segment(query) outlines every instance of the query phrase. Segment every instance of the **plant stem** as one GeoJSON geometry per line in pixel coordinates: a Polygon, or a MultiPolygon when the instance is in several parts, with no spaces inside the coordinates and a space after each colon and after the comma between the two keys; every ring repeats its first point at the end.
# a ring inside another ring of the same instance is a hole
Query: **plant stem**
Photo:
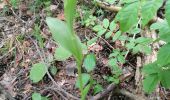
{"type": "MultiPolygon", "coordinates": [[[[83,88],[82,75],[81,66],[82,68],[82,61],[78,61],[77,59],[78,71],[78,79],[80,83],[80,87],[81,97],[83,96],[83,88]]],[[[81,100],[83,100],[82,97],[81,100]]]]}

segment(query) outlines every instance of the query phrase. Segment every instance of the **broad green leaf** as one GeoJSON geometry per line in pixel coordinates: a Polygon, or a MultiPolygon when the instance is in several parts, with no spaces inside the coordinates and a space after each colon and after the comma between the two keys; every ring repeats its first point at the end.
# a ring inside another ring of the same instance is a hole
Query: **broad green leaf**
{"type": "Polygon", "coordinates": [[[169,25],[170,27],[170,0],[168,0],[166,1],[165,12],[165,18],[166,18],[169,25]]]}
{"type": "Polygon", "coordinates": [[[138,20],[138,14],[139,2],[136,2],[132,3],[128,5],[127,6],[122,8],[118,13],[116,17],[116,21],[119,21],[120,25],[120,29],[122,32],[126,32],[135,25],[137,24],[138,20]]]}
{"type": "Polygon", "coordinates": [[[41,100],[41,94],[39,93],[34,92],[32,95],[32,100],[41,100]]]}
{"type": "Polygon", "coordinates": [[[61,46],[57,47],[59,48],[56,48],[54,56],[56,60],[61,61],[63,61],[67,59],[71,56],[71,53],[61,46]]]}
{"type": "Polygon", "coordinates": [[[137,44],[137,45],[133,47],[133,53],[136,53],[141,52],[146,54],[150,54],[152,52],[151,47],[148,46],[144,44],[137,44]]]}
{"type": "Polygon", "coordinates": [[[103,21],[103,25],[105,29],[106,27],[106,30],[109,26],[109,20],[105,18],[103,21]]]}
{"type": "Polygon", "coordinates": [[[111,32],[112,31],[115,30],[116,26],[114,19],[110,24],[109,28],[111,32]]]}
{"type": "Polygon", "coordinates": [[[166,20],[164,21],[161,23],[160,22],[161,28],[160,26],[159,33],[160,39],[166,42],[170,42],[170,28],[166,20]]]}
{"type": "Polygon", "coordinates": [[[34,82],[32,83],[36,83],[40,81],[41,79],[42,81],[42,79],[46,73],[46,68],[45,63],[37,63],[33,65],[30,72],[30,77],[29,75],[30,79],[34,82]]]}
{"type": "Polygon", "coordinates": [[[106,40],[107,39],[112,36],[113,32],[111,31],[107,32],[105,35],[106,40]]]}
{"type": "Polygon", "coordinates": [[[150,27],[150,30],[156,30],[161,28],[162,26],[160,22],[155,22],[157,23],[153,23],[150,27]]]}
{"type": "Polygon", "coordinates": [[[98,84],[96,86],[95,84],[94,90],[94,94],[96,94],[102,91],[103,89],[102,85],[98,84]]]}
{"type": "Polygon", "coordinates": [[[152,39],[150,38],[142,37],[140,37],[136,39],[135,42],[141,44],[145,44],[146,45],[150,43],[151,41],[152,43],[152,39]]]}
{"type": "Polygon", "coordinates": [[[159,65],[164,66],[170,63],[170,44],[167,44],[160,48],[159,52],[158,50],[158,55],[157,60],[158,64],[161,64],[159,65]]]}
{"type": "Polygon", "coordinates": [[[154,74],[159,73],[160,69],[157,63],[158,62],[156,62],[148,64],[143,67],[142,72],[147,75],[152,74],[154,74]]]}
{"type": "Polygon", "coordinates": [[[166,88],[170,88],[170,69],[165,70],[161,71],[160,75],[161,77],[161,84],[166,88]]]}
{"type": "MultiPolygon", "coordinates": [[[[57,43],[58,41],[59,45],[60,45],[71,53],[73,54],[73,56],[77,59],[75,60],[81,61],[83,57],[82,52],[81,43],[79,39],[76,35],[71,33],[68,28],[66,24],[62,21],[58,20],[59,19],[47,17],[46,20],[48,26],[49,26],[51,33],[52,31],[52,36],[57,43]]],[[[73,0],[68,0],[71,1],[73,0]]]]}
{"type": "Polygon", "coordinates": [[[154,91],[159,81],[159,79],[158,74],[153,74],[146,76],[143,82],[143,88],[145,92],[150,93],[154,91]]]}
{"type": "MultiPolygon", "coordinates": [[[[82,79],[83,87],[87,84],[90,79],[90,75],[86,73],[82,73],[82,79]]],[[[80,82],[78,78],[75,85],[77,88],[80,88],[80,82]]]]}
{"type": "Polygon", "coordinates": [[[144,4],[143,3],[141,12],[142,20],[142,25],[145,26],[153,17],[154,19],[155,14],[156,16],[157,11],[161,6],[163,2],[163,0],[146,0],[144,4]]]}
{"type": "Polygon", "coordinates": [[[117,40],[121,35],[121,31],[117,31],[119,32],[116,32],[112,39],[113,42],[117,40]]]}
{"type": "Polygon", "coordinates": [[[87,71],[88,72],[92,71],[92,69],[93,71],[96,65],[96,59],[94,54],[89,54],[85,57],[84,62],[84,64],[83,64],[85,68],[87,71]]]}
{"type": "MultiPolygon", "coordinates": [[[[73,33],[73,22],[76,12],[76,6],[77,0],[64,0],[64,14],[66,19],[67,25],[68,23],[68,28],[73,35],[72,31],[73,33]]],[[[57,25],[56,27],[58,27],[57,25]]]]}

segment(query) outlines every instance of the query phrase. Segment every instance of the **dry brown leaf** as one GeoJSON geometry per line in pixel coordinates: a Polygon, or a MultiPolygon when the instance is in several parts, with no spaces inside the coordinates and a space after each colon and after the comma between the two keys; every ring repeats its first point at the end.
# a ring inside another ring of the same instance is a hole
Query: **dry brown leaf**
{"type": "Polygon", "coordinates": [[[101,45],[97,44],[94,44],[90,46],[89,45],[88,50],[91,51],[98,52],[104,49],[103,48],[101,45]]]}
{"type": "Polygon", "coordinates": [[[61,13],[57,15],[57,18],[61,20],[65,20],[64,12],[61,12],[61,13]]]}

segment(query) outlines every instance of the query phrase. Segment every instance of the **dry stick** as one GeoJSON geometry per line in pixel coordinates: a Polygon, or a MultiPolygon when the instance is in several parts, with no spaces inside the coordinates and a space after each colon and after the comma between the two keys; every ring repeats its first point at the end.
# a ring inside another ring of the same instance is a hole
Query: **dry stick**
{"type": "Polygon", "coordinates": [[[109,42],[106,41],[108,40],[106,40],[100,36],[97,36],[97,34],[93,33],[93,34],[101,39],[107,44],[110,48],[115,49],[109,42]]]}
{"type": "Polygon", "coordinates": [[[113,12],[117,12],[121,10],[122,8],[123,7],[112,6],[114,5],[109,6],[105,4],[98,0],[96,2],[96,3],[99,7],[100,5],[100,7],[113,12]]]}
{"type": "Polygon", "coordinates": [[[120,93],[132,99],[133,100],[146,100],[144,98],[138,95],[135,95],[125,90],[119,90],[119,94],[120,93]]]}
{"type": "MultiPolygon", "coordinates": [[[[98,6],[104,9],[108,10],[112,12],[119,12],[122,8],[123,7],[114,6],[110,5],[112,6],[109,6],[100,1],[97,0],[96,2],[98,6]]],[[[154,17],[149,23],[162,22],[164,20],[158,17],[154,17]]]]}
{"type": "MultiPolygon", "coordinates": [[[[89,100],[98,100],[102,98],[108,94],[111,92],[109,91],[112,91],[115,87],[116,89],[117,84],[113,83],[109,85],[105,90],[90,98],[89,100]]],[[[124,75],[126,76],[121,79],[120,80],[121,83],[125,81],[127,79],[133,76],[132,74],[126,74],[128,75],[124,75]]]]}
{"type": "MultiPolygon", "coordinates": [[[[78,100],[80,99],[67,92],[58,85],[55,81],[50,74],[48,70],[48,68],[46,68],[46,71],[48,76],[57,88],[56,87],[57,90],[62,92],[68,96],[76,100],[78,100]]],[[[38,47],[37,43],[34,42],[30,36],[29,37],[32,41],[36,47],[37,50],[39,54],[41,59],[46,65],[47,66],[48,66],[45,62],[45,60],[44,62],[45,56],[43,52],[44,60],[43,58],[41,54],[42,54],[38,47]]]]}

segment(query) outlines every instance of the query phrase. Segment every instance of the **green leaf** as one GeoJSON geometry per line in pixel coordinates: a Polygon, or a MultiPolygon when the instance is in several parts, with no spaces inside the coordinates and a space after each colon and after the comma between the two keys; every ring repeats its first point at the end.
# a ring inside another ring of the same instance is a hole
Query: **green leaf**
{"type": "Polygon", "coordinates": [[[42,97],[42,99],[40,100],[50,100],[46,97],[42,97]]]}
{"type": "Polygon", "coordinates": [[[100,25],[97,25],[93,27],[93,30],[98,32],[99,31],[103,29],[104,28],[100,25]]]}
{"type": "Polygon", "coordinates": [[[70,57],[71,55],[71,53],[62,47],[60,46],[57,48],[56,48],[54,56],[56,60],[60,61],[64,61],[70,57]]]}
{"type": "Polygon", "coordinates": [[[96,94],[102,91],[103,89],[102,85],[98,84],[96,86],[95,84],[94,90],[94,94],[96,94]]]}
{"type": "MultiPolygon", "coordinates": [[[[57,43],[58,41],[59,45],[60,45],[71,53],[73,54],[73,55],[76,59],[77,60],[80,62],[81,62],[83,58],[81,44],[80,40],[76,35],[71,33],[68,28],[66,24],[62,21],[58,20],[59,19],[47,17],[46,20],[48,26],[49,26],[51,33],[52,31],[52,36],[57,43]]],[[[73,0],[69,0],[69,2],[71,1],[73,0]]]]}
{"type": "Polygon", "coordinates": [[[148,46],[144,44],[137,44],[137,45],[133,47],[133,53],[138,53],[139,51],[146,54],[150,54],[152,52],[151,47],[148,46]]]}
{"type": "Polygon", "coordinates": [[[30,79],[34,82],[32,83],[36,83],[40,81],[41,79],[42,81],[42,79],[46,73],[46,68],[45,63],[37,63],[33,65],[30,72],[30,77],[29,75],[30,79]]]}
{"type": "Polygon", "coordinates": [[[85,68],[87,71],[88,72],[92,71],[92,69],[93,71],[96,65],[96,59],[94,54],[89,54],[85,57],[84,62],[84,64],[83,64],[85,68]]]}
{"type": "Polygon", "coordinates": [[[152,39],[150,38],[142,37],[140,37],[136,39],[135,42],[137,43],[146,45],[150,43],[151,41],[152,43],[152,39]]]}
{"type": "Polygon", "coordinates": [[[41,94],[39,93],[34,92],[32,95],[32,100],[41,100],[41,94]]]}
{"type": "Polygon", "coordinates": [[[86,86],[85,87],[83,90],[83,95],[81,97],[82,100],[85,100],[86,96],[90,89],[91,85],[90,83],[86,86]]]}
{"type": "Polygon", "coordinates": [[[103,35],[107,30],[108,29],[104,29],[100,30],[97,34],[99,36],[103,35]]]}
{"type": "Polygon", "coordinates": [[[53,67],[50,67],[50,71],[52,75],[56,75],[57,71],[57,68],[55,66],[51,66],[53,67]]]}
{"type": "Polygon", "coordinates": [[[170,27],[170,0],[168,0],[166,1],[165,12],[165,18],[166,18],[169,25],[170,27]]]}
{"type": "Polygon", "coordinates": [[[132,34],[135,34],[140,33],[141,30],[139,28],[135,28],[133,29],[128,33],[132,34]]]}
{"type": "Polygon", "coordinates": [[[111,66],[117,66],[117,60],[113,58],[112,58],[110,59],[109,60],[108,65],[111,66]]]}
{"type": "Polygon", "coordinates": [[[135,43],[133,42],[129,42],[131,43],[127,43],[126,46],[128,49],[133,49],[135,47],[135,43]]]}
{"type": "Polygon", "coordinates": [[[119,21],[120,23],[120,29],[122,32],[126,32],[136,24],[137,24],[138,20],[138,12],[139,2],[136,2],[132,3],[122,8],[118,13],[116,17],[116,21],[119,21]]]}
{"type": "Polygon", "coordinates": [[[158,50],[158,55],[157,60],[158,64],[161,64],[159,65],[164,66],[170,63],[170,44],[167,44],[160,48],[159,52],[158,50]]]}
{"type": "Polygon", "coordinates": [[[152,75],[148,75],[147,78],[146,76],[143,82],[143,88],[145,92],[150,93],[154,91],[159,81],[159,79],[158,74],[150,74],[152,75]]]}
{"type": "Polygon", "coordinates": [[[112,39],[113,43],[114,42],[121,36],[121,31],[117,31],[119,32],[116,32],[112,39]]]}
{"type": "Polygon", "coordinates": [[[105,38],[107,39],[112,36],[112,33],[114,32],[110,31],[105,34],[105,38]]]}
{"type": "Polygon", "coordinates": [[[114,19],[110,24],[109,28],[111,32],[112,31],[115,30],[116,26],[114,19]]]}
{"type": "MultiPolygon", "coordinates": [[[[72,33],[73,31],[73,22],[76,12],[76,6],[77,0],[65,0],[64,3],[64,13],[68,27],[68,28],[72,33]]],[[[57,25],[56,27],[58,27],[57,25]]]]}
{"type": "Polygon", "coordinates": [[[170,70],[168,69],[169,70],[165,70],[161,71],[160,76],[161,74],[161,83],[164,87],[168,89],[169,87],[170,89],[170,77],[169,79],[170,75],[170,70]]]}
{"type": "Polygon", "coordinates": [[[121,63],[125,63],[125,60],[123,56],[122,55],[118,55],[120,56],[117,56],[118,61],[121,63]]]}
{"type": "Polygon", "coordinates": [[[98,38],[99,37],[95,37],[87,41],[87,45],[89,46],[96,42],[98,38]]]}
{"type": "MultiPolygon", "coordinates": [[[[82,73],[82,79],[83,87],[87,84],[90,79],[90,75],[85,73],[82,73]]],[[[78,78],[75,85],[77,88],[80,88],[80,83],[78,78]]]]}
{"type": "Polygon", "coordinates": [[[155,22],[157,23],[153,23],[150,27],[150,30],[156,30],[161,28],[162,26],[160,22],[155,22]]]}
{"type": "Polygon", "coordinates": [[[161,28],[160,26],[159,33],[160,39],[166,42],[170,42],[170,28],[166,20],[164,21],[161,23],[160,22],[161,28]]]}
{"type": "Polygon", "coordinates": [[[158,62],[153,62],[155,63],[150,63],[144,66],[142,70],[143,73],[146,74],[146,75],[159,73],[160,69],[157,63],[158,62]]]}
{"type": "Polygon", "coordinates": [[[106,27],[106,30],[109,26],[109,20],[105,18],[103,21],[103,25],[105,29],[106,27]]]}
{"type": "Polygon", "coordinates": [[[144,2],[144,5],[142,5],[142,9],[141,13],[142,19],[142,25],[144,26],[156,15],[157,11],[161,6],[163,2],[163,0],[148,0],[144,2]]]}

